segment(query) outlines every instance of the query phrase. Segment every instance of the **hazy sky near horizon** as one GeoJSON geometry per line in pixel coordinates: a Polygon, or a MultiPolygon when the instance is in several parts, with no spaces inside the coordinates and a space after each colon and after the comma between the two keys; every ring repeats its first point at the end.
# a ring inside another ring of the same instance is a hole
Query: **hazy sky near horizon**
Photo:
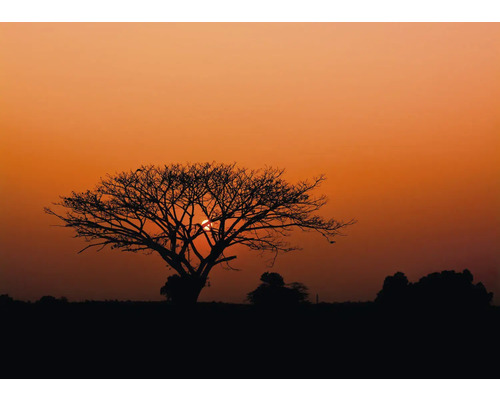
{"type": "MultiPolygon", "coordinates": [[[[412,282],[428,273],[445,269],[469,270],[495,294],[495,303],[500,304],[499,144],[500,140],[500,23],[280,23],[208,23],[92,24],[70,23],[4,23],[0,25],[0,292],[21,299],[36,299],[43,295],[66,296],[71,300],[104,299],[160,300],[159,290],[169,274],[161,258],[107,250],[76,253],[85,246],[83,239],[74,239],[72,230],[49,226],[59,221],[43,213],[43,207],[72,191],[91,189],[104,174],[134,169],[143,164],[161,164],[205,161],[234,162],[253,169],[267,165],[285,168],[291,182],[325,173],[327,180],[319,191],[331,199],[321,214],[345,220],[354,218],[359,221],[331,246],[320,236],[299,233],[291,239],[304,250],[279,256],[274,267],[288,282],[301,281],[324,301],[373,300],[387,275],[403,270],[412,282]]],[[[234,266],[242,271],[212,270],[210,287],[203,290],[200,300],[242,302],[266,269],[267,258],[240,250],[234,266]]]]}

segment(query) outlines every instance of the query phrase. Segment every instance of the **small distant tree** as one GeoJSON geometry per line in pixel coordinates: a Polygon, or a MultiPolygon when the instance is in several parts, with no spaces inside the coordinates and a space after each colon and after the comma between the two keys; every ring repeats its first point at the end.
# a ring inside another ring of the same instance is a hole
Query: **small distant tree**
{"type": "Polygon", "coordinates": [[[306,286],[301,283],[297,282],[286,284],[280,274],[272,272],[272,273],[266,272],[260,278],[262,282],[254,291],[248,293],[247,298],[250,303],[260,306],[292,306],[307,302],[308,294],[308,290],[306,286]]]}
{"type": "Polygon", "coordinates": [[[324,176],[292,185],[283,179],[284,170],[269,168],[261,170],[250,170],[231,164],[204,163],[186,165],[144,166],[134,171],[124,172],[103,178],[94,189],[64,197],[54,206],[66,209],[65,213],[57,212],[50,208],[44,209],[48,214],[56,216],[64,222],[64,226],[74,229],[77,237],[82,237],[89,243],[82,251],[91,247],[118,249],[131,252],[157,252],[178,277],[171,282],[179,289],[164,289],[175,303],[195,303],[210,273],[217,264],[231,269],[229,262],[237,257],[228,253],[232,247],[238,245],[245,246],[252,250],[286,252],[297,248],[284,240],[293,228],[319,233],[332,243],[334,237],[354,221],[345,222],[323,218],[315,213],[326,204],[326,196],[313,197],[312,192],[324,181],[324,176]]]}

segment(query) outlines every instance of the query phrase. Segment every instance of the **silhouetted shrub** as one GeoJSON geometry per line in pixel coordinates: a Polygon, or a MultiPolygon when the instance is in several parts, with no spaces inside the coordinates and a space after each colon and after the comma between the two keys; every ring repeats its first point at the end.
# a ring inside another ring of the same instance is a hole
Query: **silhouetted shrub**
{"type": "Polygon", "coordinates": [[[253,291],[247,294],[247,298],[251,304],[259,306],[295,306],[306,302],[308,297],[307,287],[301,283],[295,282],[286,285],[281,275],[277,273],[270,273],[266,272],[261,277],[262,284],[261,284],[253,291]]]}
{"type": "Polygon", "coordinates": [[[168,302],[187,305],[196,303],[198,297],[201,290],[205,285],[205,281],[200,278],[189,276],[172,275],[168,277],[166,283],[160,290],[160,294],[166,296],[168,302]]]}

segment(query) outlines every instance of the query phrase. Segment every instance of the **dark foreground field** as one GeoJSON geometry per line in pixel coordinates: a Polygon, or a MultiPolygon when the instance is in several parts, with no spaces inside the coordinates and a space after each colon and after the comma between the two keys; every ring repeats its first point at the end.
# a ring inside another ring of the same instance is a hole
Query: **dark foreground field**
{"type": "Polygon", "coordinates": [[[259,310],[250,306],[215,303],[199,304],[192,310],[178,310],[163,302],[97,302],[46,304],[15,303],[2,307],[2,357],[0,378],[500,378],[500,309],[494,306],[483,312],[436,312],[432,317],[427,313],[379,310],[374,303],[355,303],[310,305],[294,310],[259,310]]]}

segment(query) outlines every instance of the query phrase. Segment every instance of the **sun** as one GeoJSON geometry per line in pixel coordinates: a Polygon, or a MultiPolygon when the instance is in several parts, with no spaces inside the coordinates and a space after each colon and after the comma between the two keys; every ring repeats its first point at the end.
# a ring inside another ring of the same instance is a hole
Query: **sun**
{"type": "Polygon", "coordinates": [[[210,231],[212,227],[212,225],[211,221],[207,219],[208,220],[204,220],[201,224],[202,228],[206,231],[210,231]]]}

